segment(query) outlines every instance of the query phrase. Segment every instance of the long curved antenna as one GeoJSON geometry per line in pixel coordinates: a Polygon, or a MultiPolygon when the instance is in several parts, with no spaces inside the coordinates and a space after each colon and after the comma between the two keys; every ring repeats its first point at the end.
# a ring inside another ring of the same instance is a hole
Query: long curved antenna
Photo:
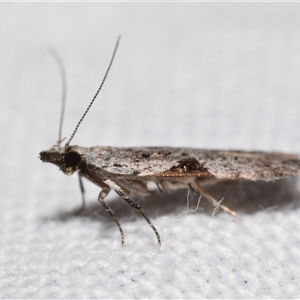
{"type": "Polygon", "coordinates": [[[60,119],[59,132],[59,136],[58,141],[61,141],[62,139],[62,130],[63,122],[65,111],[66,100],[67,88],[66,73],[65,68],[62,57],[59,54],[54,48],[48,48],[48,50],[49,52],[56,61],[59,68],[62,85],[62,97],[61,112],[60,119]]]}
{"type": "Polygon", "coordinates": [[[93,104],[100,91],[101,90],[104,83],[108,74],[114,59],[119,43],[121,36],[119,36],[117,40],[117,41],[113,54],[106,72],[102,81],[96,93],[90,103],[86,110],[77,124],[70,138],[65,145],[67,148],[75,135],[79,127],[89,110],[93,104]]]}

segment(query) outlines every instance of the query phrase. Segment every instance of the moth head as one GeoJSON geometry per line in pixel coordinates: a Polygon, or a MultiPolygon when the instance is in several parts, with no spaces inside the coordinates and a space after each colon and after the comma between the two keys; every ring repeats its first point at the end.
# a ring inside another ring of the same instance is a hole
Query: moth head
{"type": "Polygon", "coordinates": [[[65,174],[70,175],[78,170],[83,161],[83,152],[82,148],[75,146],[70,146],[71,142],[82,122],[98,95],[105,81],[110,69],[114,59],[118,46],[120,39],[119,35],[111,60],[107,69],[104,77],[98,89],[87,108],[80,119],[75,128],[69,139],[63,147],[61,144],[64,139],[61,138],[62,134],[62,127],[65,108],[66,96],[66,82],[65,71],[63,63],[61,58],[56,51],[52,49],[51,53],[56,60],[58,64],[60,70],[63,87],[62,92],[62,105],[60,121],[59,132],[59,139],[57,143],[52,146],[49,150],[40,152],[40,159],[44,162],[48,162],[57,165],[65,174]]]}
{"type": "Polygon", "coordinates": [[[66,175],[70,175],[72,174],[79,169],[79,167],[82,161],[82,157],[79,151],[74,147],[70,146],[66,147],[62,147],[55,145],[48,150],[40,152],[40,159],[44,162],[48,162],[53,164],[59,167],[61,171],[63,171],[66,175]]]}

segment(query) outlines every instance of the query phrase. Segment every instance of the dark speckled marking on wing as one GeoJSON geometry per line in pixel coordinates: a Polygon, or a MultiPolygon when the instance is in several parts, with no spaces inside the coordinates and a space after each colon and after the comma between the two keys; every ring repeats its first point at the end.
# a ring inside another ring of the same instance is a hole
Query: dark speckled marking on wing
{"type": "Polygon", "coordinates": [[[85,158],[87,165],[101,169],[111,174],[153,178],[185,177],[196,177],[209,178],[214,177],[220,179],[233,179],[258,180],[271,181],[286,177],[300,175],[300,163],[299,156],[281,153],[212,150],[202,149],[157,147],[133,148],[96,147],[86,148],[84,152],[89,154],[85,158]]]}

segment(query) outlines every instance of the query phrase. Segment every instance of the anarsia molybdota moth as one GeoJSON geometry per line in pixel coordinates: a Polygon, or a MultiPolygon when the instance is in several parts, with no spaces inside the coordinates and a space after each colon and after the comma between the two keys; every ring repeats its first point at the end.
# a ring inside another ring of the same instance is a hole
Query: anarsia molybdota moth
{"type": "MultiPolygon", "coordinates": [[[[229,180],[272,181],[288,177],[300,175],[300,161],[298,155],[281,153],[214,150],[185,148],[159,147],[141,147],[119,148],[106,146],[82,147],[70,144],[84,118],[94,102],[105,81],[115,56],[119,42],[119,37],[106,73],[95,95],[81,118],[77,124],[71,136],[64,146],[62,146],[61,130],[64,108],[62,110],[59,140],[49,150],[40,152],[40,159],[44,162],[54,163],[67,175],[78,172],[83,202],[82,211],[84,207],[84,191],[82,181],[83,176],[101,188],[98,199],[114,220],[120,231],[122,244],[124,244],[124,234],[121,226],[114,212],[104,200],[112,189],[126,202],[142,215],[155,233],[159,246],[161,242],[159,233],[153,224],[143,211],[141,206],[130,198],[131,193],[145,195],[149,194],[148,183],[154,182],[161,191],[168,191],[178,189],[190,189],[199,193],[215,207],[219,207],[226,212],[239,219],[236,213],[220,203],[203,189],[204,183],[218,181],[229,180]]],[[[63,96],[63,108],[66,100],[63,96]]]]}

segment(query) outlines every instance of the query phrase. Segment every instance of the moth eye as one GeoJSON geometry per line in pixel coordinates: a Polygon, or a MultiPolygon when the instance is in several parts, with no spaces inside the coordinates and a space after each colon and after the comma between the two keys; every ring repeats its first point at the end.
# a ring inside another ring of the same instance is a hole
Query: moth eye
{"type": "Polygon", "coordinates": [[[74,165],[75,164],[79,161],[80,161],[81,158],[79,154],[78,153],[73,151],[74,152],[70,152],[65,155],[65,162],[68,164],[74,165]]]}

